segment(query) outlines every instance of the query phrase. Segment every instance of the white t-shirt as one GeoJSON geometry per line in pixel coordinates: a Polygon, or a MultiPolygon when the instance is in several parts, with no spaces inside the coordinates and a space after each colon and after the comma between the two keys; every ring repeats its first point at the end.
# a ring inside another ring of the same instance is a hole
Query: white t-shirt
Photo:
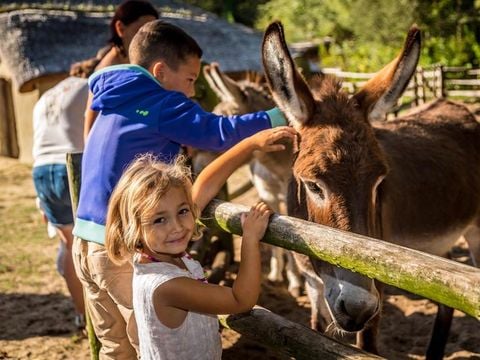
{"type": "Polygon", "coordinates": [[[153,295],[155,290],[165,282],[178,277],[188,277],[194,279],[200,279],[204,278],[202,266],[187,255],[181,258],[189,270],[184,270],[172,264],[162,262],[142,264],[138,263],[138,257],[134,262],[133,289],[133,305],[140,345],[140,355],[142,360],[221,360],[222,350],[217,316],[189,311],[183,323],[179,327],[172,329],[162,324],[156,314],[153,303],[153,295]]]}
{"type": "Polygon", "coordinates": [[[44,93],[36,103],[33,112],[33,150],[34,166],[39,166],[49,164],[66,164],[66,152],[78,152],[83,151],[84,144],[83,137],[84,114],[88,96],[88,86],[87,79],[75,77],[68,77],[44,93]]]}

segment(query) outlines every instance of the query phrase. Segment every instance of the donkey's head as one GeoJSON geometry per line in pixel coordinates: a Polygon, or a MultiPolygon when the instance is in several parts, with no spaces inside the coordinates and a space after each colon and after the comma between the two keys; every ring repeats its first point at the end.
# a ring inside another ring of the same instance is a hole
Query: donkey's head
{"type": "Polygon", "coordinates": [[[245,79],[237,81],[233,80],[221,71],[217,63],[212,63],[203,67],[203,73],[210,86],[220,100],[220,103],[214,108],[213,112],[217,114],[228,115],[244,114],[272,108],[274,106],[273,101],[267,87],[261,83],[260,75],[248,74],[245,79]]]}
{"type": "MultiPolygon", "coordinates": [[[[416,67],[420,48],[420,31],[414,27],[410,30],[403,50],[399,56],[382,70],[351,98],[343,92],[338,81],[329,77],[318,78],[314,89],[310,89],[296,68],[286,45],[282,26],[278,21],[270,25],[265,33],[262,51],[266,77],[276,103],[300,134],[299,152],[293,165],[293,179],[291,188],[294,193],[289,196],[289,209],[296,208],[296,214],[314,222],[355,233],[376,237],[381,237],[380,220],[381,184],[388,172],[388,165],[370,124],[370,120],[384,119],[388,110],[394,106],[406,87],[416,67]]],[[[311,265],[324,282],[327,304],[336,324],[345,331],[359,331],[379,311],[380,301],[373,280],[313,259],[311,265]]]]}

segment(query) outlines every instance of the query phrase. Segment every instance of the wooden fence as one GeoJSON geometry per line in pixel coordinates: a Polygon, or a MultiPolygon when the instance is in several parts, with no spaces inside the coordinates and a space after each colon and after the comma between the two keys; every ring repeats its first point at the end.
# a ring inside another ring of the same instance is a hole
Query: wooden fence
{"type": "MultiPolygon", "coordinates": [[[[379,280],[383,282],[458,309],[480,320],[480,269],[465,265],[429,254],[371,238],[339,230],[287,216],[274,215],[269,225],[266,235],[262,241],[269,244],[298,252],[351,270],[379,280]]],[[[268,346],[298,359],[323,358],[328,359],[351,358],[358,359],[375,357],[370,354],[365,354],[358,349],[338,345],[335,341],[299,325],[294,324],[276,315],[254,308],[250,313],[221,317],[221,323],[248,337],[255,339],[268,346]]],[[[240,213],[249,210],[245,206],[213,200],[202,213],[202,220],[208,227],[218,227],[237,235],[241,235],[240,213]]]]}
{"type": "MultiPolygon", "coordinates": [[[[474,69],[463,67],[449,67],[439,65],[430,67],[418,67],[402,97],[400,98],[397,106],[392,112],[393,115],[397,116],[399,112],[422,104],[436,98],[447,97],[467,101],[480,101],[480,69],[474,69]]],[[[367,82],[376,73],[363,73],[345,72],[338,69],[323,69],[322,71],[327,74],[332,74],[343,80],[343,86],[348,92],[353,94],[367,82]]]]}
{"type": "MultiPolygon", "coordinates": [[[[278,215],[274,215],[262,242],[298,252],[365,275],[379,280],[384,283],[403,289],[460,310],[480,320],[480,269],[436,256],[368,237],[343,231],[292,217],[278,215]]],[[[208,227],[218,227],[237,235],[241,235],[240,214],[249,209],[245,206],[213,200],[202,213],[202,220],[208,227]]]]}

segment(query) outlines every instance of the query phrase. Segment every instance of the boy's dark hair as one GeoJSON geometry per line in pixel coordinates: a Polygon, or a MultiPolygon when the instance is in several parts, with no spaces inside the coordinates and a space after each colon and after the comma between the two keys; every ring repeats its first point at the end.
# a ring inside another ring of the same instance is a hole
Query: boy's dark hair
{"type": "Polygon", "coordinates": [[[174,25],[161,20],[156,20],[147,23],[141,27],[132,40],[129,49],[129,56],[130,62],[148,69],[155,61],[162,60],[173,70],[177,70],[179,65],[187,60],[188,57],[193,56],[201,58],[203,53],[200,47],[195,40],[182,29],[174,25]]]}

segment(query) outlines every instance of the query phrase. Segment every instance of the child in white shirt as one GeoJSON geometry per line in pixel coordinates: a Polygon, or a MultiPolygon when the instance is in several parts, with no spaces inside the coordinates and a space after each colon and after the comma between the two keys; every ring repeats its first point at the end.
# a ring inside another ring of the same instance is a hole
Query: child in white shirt
{"type": "Polygon", "coordinates": [[[199,213],[215,195],[231,173],[249,159],[254,150],[269,151],[283,150],[283,145],[274,143],[281,138],[294,138],[296,132],[287,126],[262,131],[244,140],[226,152],[205,168],[192,186],[188,170],[178,161],[172,165],[160,162],[150,155],[145,155],[134,161],[122,176],[113,192],[109,205],[106,228],[106,248],[111,261],[121,263],[133,258],[134,267],[133,286],[133,304],[140,342],[140,353],[142,360],[153,359],[221,359],[221,345],[216,314],[227,314],[247,311],[255,305],[260,291],[261,269],[259,243],[266,230],[271,211],[264,203],[255,204],[249,212],[242,215],[243,236],[241,253],[242,257],[238,275],[232,288],[206,283],[201,265],[186,253],[188,242],[198,237],[199,233],[196,222],[199,213]]]}

